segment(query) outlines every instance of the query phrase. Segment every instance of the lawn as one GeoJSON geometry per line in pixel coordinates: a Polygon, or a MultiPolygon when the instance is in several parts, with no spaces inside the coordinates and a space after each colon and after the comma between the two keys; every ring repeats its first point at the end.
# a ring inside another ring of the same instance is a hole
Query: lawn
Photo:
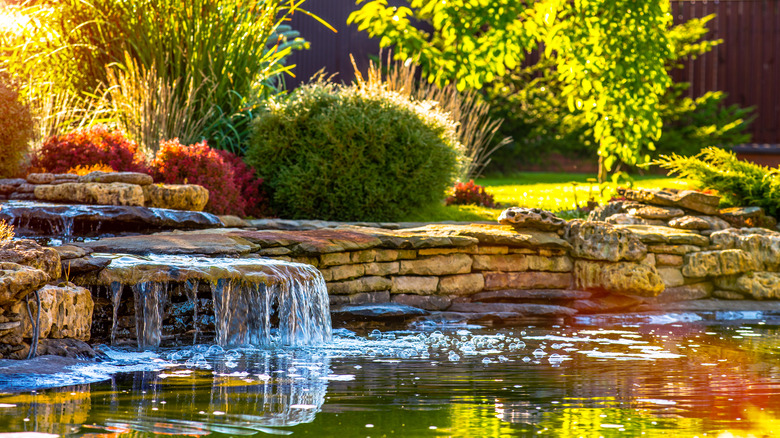
{"type": "MultiPolygon", "coordinates": [[[[482,178],[474,181],[486,189],[502,207],[494,209],[474,206],[440,206],[415,212],[406,219],[410,221],[495,221],[503,209],[510,206],[531,207],[540,208],[554,212],[565,218],[580,217],[583,213],[576,213],[577,207],[585,207],[590,199],[604,205],[615,193],[616,185],[609,183],[602,193],[592,174],[528,172],[504,176],[482,178]]],[[[673,178],[657,176],[634,176],[634,186],[638,188],[686,188],[690,186],[686,181],[673,178]]]]}

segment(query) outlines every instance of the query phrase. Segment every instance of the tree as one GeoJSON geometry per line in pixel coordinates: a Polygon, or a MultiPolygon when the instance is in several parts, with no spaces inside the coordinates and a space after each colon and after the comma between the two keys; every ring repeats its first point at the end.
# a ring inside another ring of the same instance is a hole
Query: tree
{"type": "Polygon", "coordinates": [[[654,150],[653,141],[660,137],[663,125],[659,110],[660,99],[672,82],[664,66],[673,57],[673,48],[668,33],[671,23],[669,0],[449,0],[411,0],[408,7],[389,7],[386,0],[357,0],[363,7],[349,16],[348,22],[357,24],[371,35],[381,37],[380,46],[393,46],[396,59],[418,61],[429,81],[441,83],[456,82],[459,89],[482,87],[520,65],[528,52],[541,47],[554,66],[555,74],[562,84],[562,95],[571,113],[581,113],[593,130],[601,165],[599,176],[601,181],[618,160],[634,165],[650,161],[645,149],[654,150]]]}

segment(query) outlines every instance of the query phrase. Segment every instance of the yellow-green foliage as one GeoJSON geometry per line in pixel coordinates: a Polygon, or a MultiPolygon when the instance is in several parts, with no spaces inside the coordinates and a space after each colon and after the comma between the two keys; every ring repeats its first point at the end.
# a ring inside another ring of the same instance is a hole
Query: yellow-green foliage
{"type": "Polygon", "coordinates": [[[4,221],[0,221],[0,242],[4,242],[10,240],[14,237],[14,231],[13,226],[8,224],[4,221]]]}
{"type": "Polygon", "coordinates": [[[29,106],[21,102],[19,94],[11,80],[3,74],[0,78],[0,178],[17,176],[20,171],[20,167],[28,151],[30,141],[33,135],[33,122],[29,106]]]}
{"type": "Polygon", "coordinates": [[[266,111],[257,117],[247,154],[247,162],[257,169],[271,193],[272,207],[280,217],[340,220],[396,220],[416,209],[440,202],[444,199],[445,192],[452,184],[463,156],[463,148],[457,139],[454,123],[443,113],[426,103],[416,102],[399,94],[365,83],[355,86],[342,86],[318,82],[300,88],[288,98],[272,102],[266,111]]]}

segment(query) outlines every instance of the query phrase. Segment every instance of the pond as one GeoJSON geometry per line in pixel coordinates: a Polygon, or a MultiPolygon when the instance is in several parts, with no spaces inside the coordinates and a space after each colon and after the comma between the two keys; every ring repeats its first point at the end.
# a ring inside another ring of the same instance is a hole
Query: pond
{"type": "Polygon", "coordinates": [[[486,329],[472,326],[422,326],[394,332],[334,330],[334,341],[323,347],[290,349],[225,348],[200,345],[138,353],[101,346],[101,362],[78,365],[65,374],[0,376],[0,432],[40,432],[29,436],[132,437],[159,436],[256,436],[275,435],[361,437],[402,436],[554,436],[558,437],[679,436],[764,436],[780,429],[780,315],[758,312],[693,313],[579,317],[566,326],[486,329]]]}

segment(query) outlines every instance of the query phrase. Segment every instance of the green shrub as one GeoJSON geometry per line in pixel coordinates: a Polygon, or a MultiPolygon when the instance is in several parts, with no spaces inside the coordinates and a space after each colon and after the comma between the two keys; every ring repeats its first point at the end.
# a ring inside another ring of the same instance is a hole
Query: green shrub
{"type": "Polygon", "coordinates": [[[17,176],[20,172],[23,161],[28,151],[30,141],[33,135],[33,121],[29,106],[20,101],[19,94],[14,85],[4,74],[0,79],[0,178],[17,176]]]}
{"type": "Polygon", "coordinates": [[[745,161],[739,160],[733,152],[714,147],[704,148],[700,154],[688,157],[675,154],[668,156],[663,156],[651,164],[658,165],[668,170],[670,174],[689,179],[700,188],[714,190],[721,196],[721,203],[725,206],[755,206],[762,207],[766,214],[777,217],[780,212],[780,175],[776,169],[771,170],[766,167],[745,161]]]}
{"type": "Polygon", "coordinates": [[[416,209],[442,201],[457,174],[463,155],[463,147],[457,140],[454,126],[447,116],[428,104],[418,103],[382,88],[365,84],[347,87],[317,82],[303,86],[284,100],[272,100],[265,112],[259,114],[253,125],[253,132],[247,152],[247,162],[258,170],[258,175],[264,178],[270,193],[272,209],[282,218],[314,218],[332,220],[394,220],[416,209]]]}

